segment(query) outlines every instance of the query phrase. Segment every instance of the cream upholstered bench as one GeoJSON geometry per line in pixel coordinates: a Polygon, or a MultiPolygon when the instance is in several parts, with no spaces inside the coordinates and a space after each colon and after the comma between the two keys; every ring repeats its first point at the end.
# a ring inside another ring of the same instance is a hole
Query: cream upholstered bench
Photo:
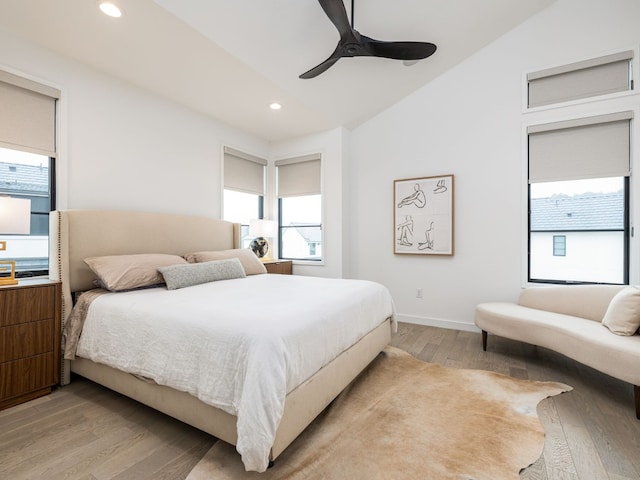
{"type": "Polygon", "coordinates": [[[630,383],[634,386],[634,393],[636,417],[640,420],[640,335],[637,330],[640,325],[640,287],[632,287],[605,285],[572,285],[568,286],[550,286],[526,288],[521,292],[517,304],[497,302],[478,304],[475,313],[475,324],[482,330],[484,351],[487,347],[487,332],[504,337],[551,349],[611,376],[630,383]]]}

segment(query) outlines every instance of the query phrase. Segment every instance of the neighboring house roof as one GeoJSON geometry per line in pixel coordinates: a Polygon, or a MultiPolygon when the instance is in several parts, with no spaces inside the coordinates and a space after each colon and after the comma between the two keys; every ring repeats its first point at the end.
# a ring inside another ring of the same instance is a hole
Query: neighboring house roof
{"type": "Polygon", "coordinates": [[[309,224],[292,222],[287,226],[292,227],[296,227],[296,231],[304,238],[307,243],[321,243],[322,239],[322,235],[321,228],[318,228],[318,224],[309,224]]]}
{"type": "Polygon", "coordinates": [[[35,166],[4,162],[0,162],[0,193],[23,193],[21,194],[35,193],[48,194],[49,175],[48,166],[35,166]]]}
{"type": "Polygon", "coordinates": [[[531,199],[531,231],[558,231],[609,230],[622,230],[624,226],[624,194],[622,190],[614,193],[588,193],[574,196],[556,195],[547,198],[531,199]]]}

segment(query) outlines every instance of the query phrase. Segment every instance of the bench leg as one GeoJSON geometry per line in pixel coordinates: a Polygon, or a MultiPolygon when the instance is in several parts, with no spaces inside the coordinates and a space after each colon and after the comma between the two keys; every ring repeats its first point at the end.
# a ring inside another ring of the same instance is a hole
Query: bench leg
{"type": "Polygon", "coordinates": [[[482,336],[483,350],[486,351],[487,349],[487,331],[483,330],[482,331],[482,336]]]}
{"type": "Polygon", "coordinates": [[[634,385],[634,398],[635,404],[636,418],[640,420],[640,386],[636,385],[634,385]]]}

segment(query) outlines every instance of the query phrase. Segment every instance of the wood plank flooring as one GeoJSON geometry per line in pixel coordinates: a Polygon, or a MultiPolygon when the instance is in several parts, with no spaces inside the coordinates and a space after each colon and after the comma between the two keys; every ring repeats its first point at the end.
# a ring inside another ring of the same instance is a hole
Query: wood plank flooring
{"type": "MultiPolygon", "coordinates": [[[[57,389],[50,395],[0,412],[0,479],[22,480],[59,479],[182,480],[216,440],[212,437],[89,381],[78,378],[71,385],[57,389]]],[[[574,386],[574,391],[540,402],[538,410],[547,433],[543,455],[535,464],[521,472],[521,479],[532,480],[621,480],[640,479],[640,421],[635,419],[632,387],[548,350],[490,335],[487,353],[482,351],[480,334],[400,323],[398,332],[393,338],[392,345],[402,348],[423,360],[457,368],[476,368],[495,371],[520,378],[559,381],[574,386]]]]}

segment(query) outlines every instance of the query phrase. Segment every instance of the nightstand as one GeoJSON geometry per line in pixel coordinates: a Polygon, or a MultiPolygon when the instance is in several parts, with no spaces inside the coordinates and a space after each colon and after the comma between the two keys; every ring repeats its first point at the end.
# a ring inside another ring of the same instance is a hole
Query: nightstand
{"type": "Polygon", "coordinates": [[[60,368],[61,308],[61,282],[44,279],[24,279],[17,285],[0,287],[0,410],[50,393],[52,386],[58,383],[60,368]]]}
{"type": "Polygon", "coordinates": [[[263,262],[266,268],[268,273],[273,274],[283,274],[292,275],[292,260],[269,260],[263,262]]]}

